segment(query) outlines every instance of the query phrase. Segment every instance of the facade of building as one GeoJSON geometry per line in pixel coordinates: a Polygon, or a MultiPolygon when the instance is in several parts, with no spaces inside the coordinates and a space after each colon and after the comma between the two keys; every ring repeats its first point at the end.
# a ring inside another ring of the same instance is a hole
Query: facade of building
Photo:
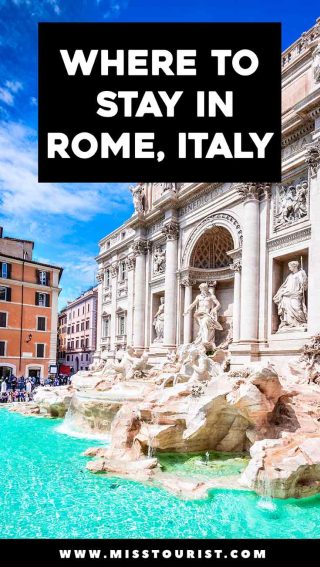
{"type": "Polygon", "coordinates": [[[58,267],[37,262],[33,260],[33,241],[4,237],[0,227],[0,376],[17,375],[46,377],[51,367],[56,365],[58,298],[60,291],[59,285],[62,269],[58,267]]]}
{"type": "Polygon", "coordinates": [[[120,227],[99,242],[97,357],[106,351],[112,356],[129,344],[141,351],[148,350],[150,360],[163,356],[168,350],[192,341],[198,335],[200,318],[194,318],[194,310],[188,309],[199,293],[199,284],[208,283],[206,291],[218,299],[215,341],[217,346],[229,346],[232,364],[239,365],[258,360],[297,357],[306,340],[320,330],[320,224],[318,220],[320,207],[320,19],[313,28],[305,33],[283,54],[282,155],[282,182],[277,184],[259,183],[232,184],[228,183],[155,183],[141,184],[132,189],[135,213],[120,227]]]}
{"type": "Polygon", "coordinates": [[[68,304],[59,314],[58,323],[58,361],[61,369],[63,367],[70,368],[71,373],[81,370],[88,370],[89,366],[92,362],[94,353],[96,349],[97,323],[97,287],[93,287],[68,304]]]}

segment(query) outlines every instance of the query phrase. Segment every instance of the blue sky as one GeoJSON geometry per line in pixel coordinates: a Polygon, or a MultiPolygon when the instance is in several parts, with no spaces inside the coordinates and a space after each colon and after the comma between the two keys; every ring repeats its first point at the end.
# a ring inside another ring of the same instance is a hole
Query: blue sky
{"type": "Polygon", "coordinates": [[[0,0],[0,223],[4,226],[6,235],[36,240],[35,255],[37,259],[64,267],[60,305],[73,298],[94,283],[96,266],[94,258],[98,251],[97,243],[103,236],[117,227],[132,214],[131,196],[127,184],[37,184],[37,21],[281,21],[283,25],[283,47],[285,48],[313,25],[320,14],[318,1],[279,0],[262,2],[258,0],[162,0],[47,0],[0,0]]]}

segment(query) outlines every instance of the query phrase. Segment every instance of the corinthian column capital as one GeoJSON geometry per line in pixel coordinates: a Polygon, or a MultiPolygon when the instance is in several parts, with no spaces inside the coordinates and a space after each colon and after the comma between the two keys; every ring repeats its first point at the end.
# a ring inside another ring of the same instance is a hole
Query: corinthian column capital
{"type": "Polygon", "coordinates": [[[165,224],[162,229],[162,232],[167,240],[177,240],[179,236],[179,227],[178,222],[174,220],[171,220],[165,224]]]}
{"type": "Polygon", "coordinates": [[[245,183],[237,188],[237,191],[241,197],[244,202],[251,200],[259,200],[262,195],[266,198],[269,198],[271,194],[271,183],[265,183],[249,182],[245,183]]]}
{"type": "Polygon", "coordinates": [[[132,250],[134,257],[141,255],[145,255],[147,253],[148,249],[148,244],[146,240],[144,240],[140,239],[140,240],[135,241],[132,246],[132,250]]]}

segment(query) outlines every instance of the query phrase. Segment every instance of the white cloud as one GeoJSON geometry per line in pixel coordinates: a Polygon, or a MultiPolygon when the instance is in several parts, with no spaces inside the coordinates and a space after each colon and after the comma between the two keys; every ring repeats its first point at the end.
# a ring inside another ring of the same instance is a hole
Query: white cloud
{"type": "Polygon", "coordinates": [[[0,87],[0,100],[6,104],[10,106],[14,106],[14,96],[17,92],[23,88],[23,86],[21,82],[17,81],[13,81],[7,80],[4,86],[0,87]]]}
{"type": "Polygon", "coordinates": [[[30,96],[30,102],[31,106],[38,106],[38,101],[36,97],[32,96],[31,98],[30,96]]]}
{"type": "Polygon", "coordinates": [[[7,80],[5,84],[5,85],[11,92],[16,93],[24,87],[20,81],[11,81],[7,80]]]}
{"type": "Polygon", "coordinates": [[[14,98],[12,94],[8,89],[1,87],[0,88],[0,100],[6,104],[10,106],[13,106],[14,102],[14,98]]]}
{"type": "Polygon", "coordinates": [[[121,184],[105,185],[101,184],[85,185],[42,183],[37,183],[37,149],[35,132],[18,123],[4,123],[0,128],[0,192],[1,214],[5,215],[25,218],[29,215],[35,214],[50,215],[61,215],[79,220],[88,220],[100,212],[107,214],[112,214],[114,210],[128,206],[130,201],[127,184],[121,184]]]}
{"type": "Polygon", "coordinates": [[[12,3],[18,7],[24,7],[29,10],[32,16],[40,16],[46,13],[48,8],[53,11],[57,16],[61,14],[60,0],[2,0],[0,3],[0,7],[4,6],[7,4],[12,3]]]}

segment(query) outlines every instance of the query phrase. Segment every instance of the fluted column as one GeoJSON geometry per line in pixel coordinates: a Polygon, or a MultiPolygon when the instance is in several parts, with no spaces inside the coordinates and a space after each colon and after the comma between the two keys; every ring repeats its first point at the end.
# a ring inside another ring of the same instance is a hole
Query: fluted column
{"type": "Polygon", "coordinates": [[[146,292],[146,262],[147,242],[144,240],[139,240],[133,243],[133,253],[135,257],[134,296],[134,307],[133,330],[133,336],[134,346],[137,348],[144,348],[145,344],[145,314],[146,292]]]}
{"type": "Polygon", "coordinates": [[[134,285],[134,276],[135,256],[129,256],[126,258],[127,276],[128,293],[127,308],[127,344],[131,346],[133,338],[133,307],[134,285]]]}
{"type": "Polygon", "coordinates": [[[111,349],[115,349],[116,341],[117,327],[116,329],[117,321],[117,316],[116,312],[117,306],[117,286],[118,266],[118,262],[114,262],[111,266],[110,270],[111,280],[111,309],[110,332],[110,341],[111,349]]]}
{"type": "Polygon", "coordinates": [[[242,186],[239,191],[243,199],[243,236],[242,259],[241,296],[240,341],[245,343],[256,342],[258,338],[259,294],[259,198],[261,186],[257,184],[251,183],[242,186]]]}
{"type": "Polygon", "coordinates": [[[176,341],[177,309],[177,265],[178,243],[179,230],[177,221],[170,219],[164,226],[162,231],[166,238],[166,256],[165,279],[165,288],[164,331],[164,339],[163,344],[167,347],[176,347],[176,341]]]}
{"type": "MultiPolygon", "coordinates": [[[[192,323],[193,317],[191,312],[189,312],[184,316],[183,323],[184,321],[183,328],[183,344],[190,344],[192,341],[192,323]]],[[[193,289],[192,288],[192,280],[186,276],[181,282],[185,289],[184,302],[184,314],[192,302],[193,289]]]]}
{"type": "Polygon", "coordinates": [[[319,222],[320,202],[320,139],[308,146],[306,160],[309,170],[309,176],[310,208],[311,236],[311,240],[309,252],[308,287],[308,321],[307,328],[309,334],[313,335],[319,332],[320,328],[320,294],[319,290],[320,272],[320,226],[319,222]]]}
{"type": "Polygon", "coordinates": [[[233,334],[233,342],[239,342],[240,338],[240,325],[241,303],[241,260],[237,259],[229,267],[234,271],[234,290],[233,313],[233,330],[232,328],[233,334]]]}
{"type": "Polygon", "coordinates": [[[96,278],[98,283],[98,287],[97,308],[97,327],[96,350],[95,355],[99,354],[101,350],[101,346],[102,324],[102,304],[103,292],[104,272],[103,268],[99,268],[96,278]]]}

